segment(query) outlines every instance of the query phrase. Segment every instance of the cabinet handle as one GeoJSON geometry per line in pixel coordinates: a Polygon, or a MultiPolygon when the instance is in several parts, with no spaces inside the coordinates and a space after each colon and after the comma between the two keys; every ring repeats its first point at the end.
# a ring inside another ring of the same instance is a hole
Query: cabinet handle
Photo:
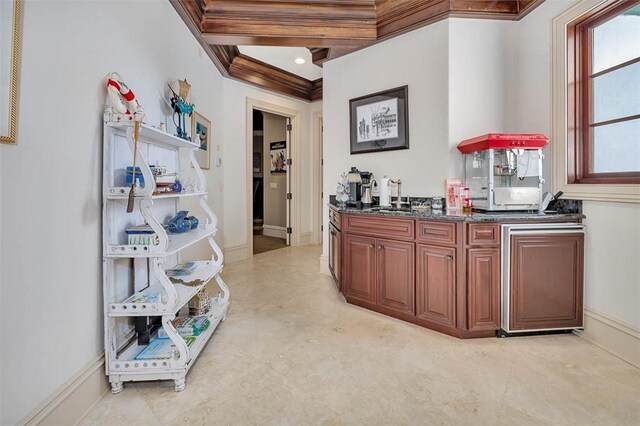
{"type": "Polygon", "coordinates": [[[451,255],[447,255],[446,257],[447,261],[451,261],[453,260],[453,256],[451,255]]]}
{"type": "Polygon", "coordinates": [[[383,245],[379,245],[378,248],[379,250],[383,250],[384,248],[384,246],[383,245]]]}
{"type": "Polygon", "coordinates": [[[375,245],[374,244],[370,244],[369,247],[371,249],[375,249],[375,245]]]}

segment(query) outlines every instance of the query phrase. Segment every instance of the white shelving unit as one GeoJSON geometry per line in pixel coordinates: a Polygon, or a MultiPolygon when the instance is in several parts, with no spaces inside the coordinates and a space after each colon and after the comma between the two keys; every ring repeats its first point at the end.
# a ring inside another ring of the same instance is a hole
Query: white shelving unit
{"type": "Polygon", "coordinates": [[[229,304],[229,290],[220,275],[223,267],[223,254],[214,239],[217,229],[217,218],[206,202],[207,194],[205,177],[195,158],[197,145],[146,125],[141,125],[138,141],[137,165],[141,170],[145,185],[136,189],[134,213],[127,213],[126,208],[130,187],[126,186],[126,167],[132,165],[134,145],[133,133],[134,123],[126,121],[113,121],[113,113],[105,113],[103,143],[103,288],[104,300],[106,373],[109,377],[113,394],[123,391],[123,383],[129,381],[174,380],[176,391],[184,390],[186,374],[218,326],[226,317],[229,304]],[[214,279],[221,292],[211,300],[212,309],[206,314],[211,324],[189,346],[171,324],[178,314],[188,308],[188,301],[214,279]],[[189,275],[176,277],[180,282],[173,283],[164,271],[182,262],[181,250],[206,239],[214,252],[210,260],[196,261],[196,267],[189,275]],[[147,344],[136,328],[136,321],[140,322],[144,316],[149,343],[156,339],[159,327],[163,327],[175,348],[169,358],[140,360],[136,358],[147,344]],[[161,164],[170,173],[177,173],[181,181],[190,180],[197,189],[193,192],[155,194],[155,184],[150,165],[161,164]],[[199,218],[200,226],[183,234],[170,234],[163,225],[180,210],[184,201],[199,209],[189,212],[199,218]],[[149,224],[158,236],[159,245],[127,245],[126,228],[145,223],[149,224]]]}

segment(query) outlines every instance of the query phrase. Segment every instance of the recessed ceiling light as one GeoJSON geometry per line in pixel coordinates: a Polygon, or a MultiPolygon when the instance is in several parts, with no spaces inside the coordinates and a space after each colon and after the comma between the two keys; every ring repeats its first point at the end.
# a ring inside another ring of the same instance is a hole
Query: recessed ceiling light
{"type": "Polygon", "coordinates": [[[301,65],[305,63],[306,62],[304,58],[300,57],[299,57],[297,58],[296,58],[294,62],[297,64],[301,65]]]}

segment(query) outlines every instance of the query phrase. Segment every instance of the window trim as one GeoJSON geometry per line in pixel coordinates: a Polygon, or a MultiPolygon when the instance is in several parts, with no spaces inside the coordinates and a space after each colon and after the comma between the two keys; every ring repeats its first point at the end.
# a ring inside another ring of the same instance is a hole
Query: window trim
{"type": "MultiPolygon", "coordinates": [[[[586,159],[583,150],[576,144],[584,117],[577,116],[572,105],[581,100],[583,87],[581,87],[577,70],[570,58],[580,61],[587,60],[581,55],[576,42],[576,28],[578,24],[605,11],[611,13],[620,8],[620,2],[613,0],[582,0],[552,20],[552,117],[553,121],[552,140],[554,147],[554,189],[563,191],[565,196],[586,200],[632,202],[640,203],[640,178],[607,174],[590,175],[586,180],[582,175],[586,159]]],[[[606,20],[606,15],[602,14],[602,19],[606,20]]]]}

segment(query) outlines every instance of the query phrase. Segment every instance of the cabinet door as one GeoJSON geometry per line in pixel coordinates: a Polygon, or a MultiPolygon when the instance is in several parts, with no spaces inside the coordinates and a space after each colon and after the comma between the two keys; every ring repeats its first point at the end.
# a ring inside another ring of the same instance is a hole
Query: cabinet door
{"type": "Polygon", "coordinates": [[[500,248],[473,248],[467,250],[467,274],[468,298],[467,302],[468,316],[468,331],[496,330],[500,328],[500,248]]]}
{"type": "Polygon", "coordinates": [[[337,230],[333,224],[329,224],[329,268],[338,288],[339,291],[341,291],[341,238],[340,231],[337,230]]]}
{"type": "Polygon", "coordinates": [[[539,234],[535,235],[511,235],[510,294],[509,318],[510,328],[516,330],[531,330],[547,328],[578,327],[583,325],[583,264],[584,234],[539,234]]]}
{"type": "Polygon", "coordinates": [[[416,314],[418,318],[436,322],[444,325],[455,326],[456,300],[455,293],[456,276],[455,267],[456,261],[454,248],[448,248],[424,245],[417,245],[417,253],[416,314]]]}
{"type": "Polygon", "coordinates": [[[376,259],[375,238],[350,235],[344,236],[344,247],[343,260],[345,264],[343,278],[344,296],[375,304],[375,265],[376,259]]]}
{"type": "Polygon", "coordinates": [[[415,272],[414,266],[415,262],[415,247],[414,243],[377,239],[377,301],[378,305],[401,312],[414,314],[415,272]]]}

